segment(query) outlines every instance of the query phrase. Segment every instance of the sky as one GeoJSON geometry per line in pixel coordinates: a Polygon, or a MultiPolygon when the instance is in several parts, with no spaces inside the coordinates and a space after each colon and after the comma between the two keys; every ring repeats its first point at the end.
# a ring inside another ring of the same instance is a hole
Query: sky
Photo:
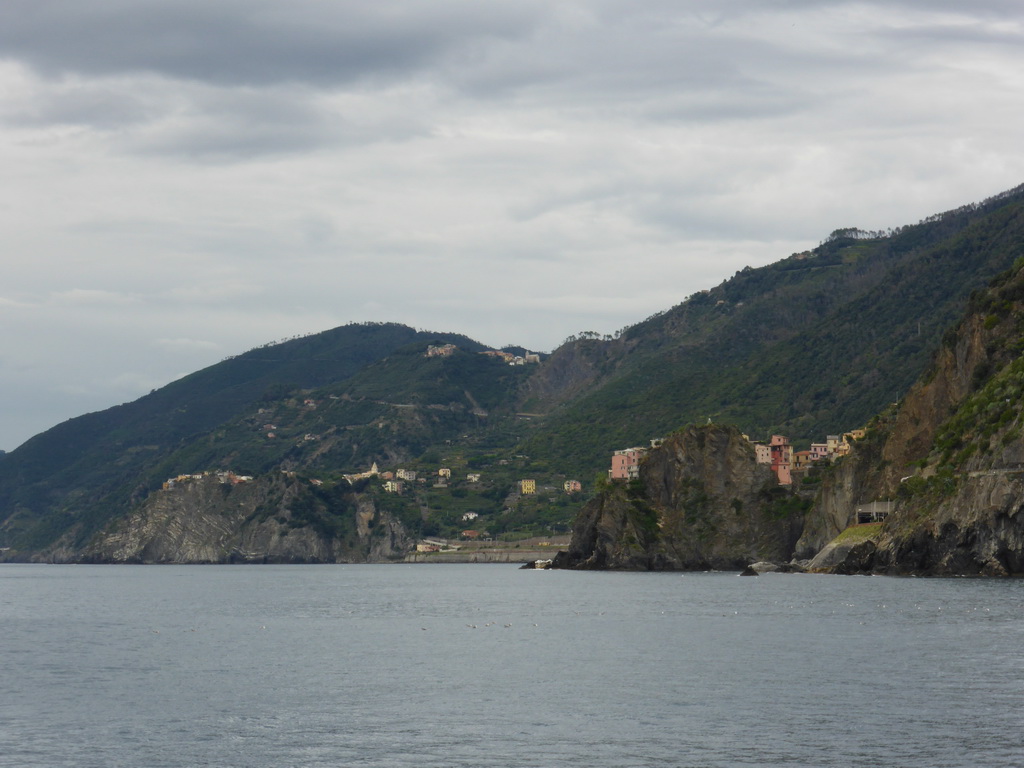
{"type": "Polygon", "coordinates": [[[361,321],[394,321],[429,330],[461,332],[491,346],[515,344],[546,352],[580,330],[611,334],[723,281],[745,266],[762,266],[816,245],[839,227],[888,230],[998,193],[1024,183],[1024,6],[1017,0],[838,2],[826,0],[289,0],[5,0],[0,6],[0,449],[8,450],[65,419],[135,399],[175,379],[264,343],[361,321]]]}

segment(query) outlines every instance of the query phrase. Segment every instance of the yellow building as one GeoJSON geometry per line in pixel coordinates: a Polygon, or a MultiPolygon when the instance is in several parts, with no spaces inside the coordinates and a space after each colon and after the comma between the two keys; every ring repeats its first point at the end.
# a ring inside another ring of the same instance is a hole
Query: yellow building
{"type": "Polygon", "coordinates": [[[520,481],[520,491],[522,495],[532,495],[536,493],[536,481],[532,479],[525,479],[520,481]]]}

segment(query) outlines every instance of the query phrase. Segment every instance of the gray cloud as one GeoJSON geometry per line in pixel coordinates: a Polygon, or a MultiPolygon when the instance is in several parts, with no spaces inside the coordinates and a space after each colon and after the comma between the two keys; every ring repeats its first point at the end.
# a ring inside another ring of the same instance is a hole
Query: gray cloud
{"type": "Polygon", "coordinates": [[[51,0],[41,3],[30,0],[11,0],[0,7],[0,49],[49,74],[85,73],[107,75],[154,73],[169,77],[229,85],[245,85],[305,82],[330,85],[401,76],[467,41],[526,34],[536,13],[528,2],[500,6],[461,0],[442,0],[428,4],[382,0],[372,3],[349,1],[326,4],[307,0],[288,3],[224,0],[212,4],[203,0],[51,0]]]}
{"type": "Polygon", "coordinates": [[[184,93],[177,109],[167,112],[133,137],[132,144],[137,150],[151,153],[179,155],[196,160],[233,161],[248,157],[310,150],[333,142],[350,143],[368,138],[338,114],[333,116],[306,93],[280,88],[260,90],[240,89],[223,90],[197,89],[184,93]]]}
{"type": "Polygon", "coordinates": [[[152,113],[147,100],[137,94],[103,84],[80,82],[65,82],[44,87],[35,84],[30,93],[9,96],[0,107],[0,118],[11,125],[26,128],[44,127],[51,125],[83,125],[100,130],[117,130],[147,121],[152,113]]]}
{"type": "Polygon", "coordinates": [[[839,225],[883,230],[1014,187],[1024,176],[1024,154],[1019,147],[1022,14],[1016,1],[862,3],[801,0],[572,0],[562,3],[481,3],[476,0],[278,3],[267,0],[11,0],[0,7],[0,134],[2,247],[0,390],[0,447],[9,448],[59,420],[133,398],[184,373],[268,341],[364,319],[469,333],[487,344],[517,343],[548,350],[577,330],[615,331],[733,274],[814,245],[839,225]]]}

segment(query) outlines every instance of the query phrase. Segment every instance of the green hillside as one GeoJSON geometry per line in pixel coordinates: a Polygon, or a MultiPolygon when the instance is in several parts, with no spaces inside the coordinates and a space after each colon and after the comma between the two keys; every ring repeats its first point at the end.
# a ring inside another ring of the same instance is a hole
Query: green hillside
{"type": "Polygon", "coordinates": [[[71,419],[33,438],[6,456],[0,467],[0,545],[28,548],[43,547],[68,530],[75,530],[78,543],[151,490],[156,476],[176,451],[200,445],[211,431],[263,403],[275,403],[300,388],[315,388],[344,381],[369,365],[410,344],[455,343],[467,348],[482,349],[478,343],[459,335],[419,332],[399,324],[353,324],[294,340],[256,348],[178,380],[134,402],[71,419]]]}
{"type": "Polygon", "coordinates": [[[580,479],[589,492],[613,450],[666,434],[689,422],[735,423],[754,438],[781,431],[800,444],[861,425],[902,394],[923,370],[945,331],[960,315],[968,295],[1024,253],[1024,187],[886,234],[839,229],[817,248],[759,269],[746,268],[721,284],[610,337],[573,338],[540,363],[511,366],[468,337],[421,332],[396,324],[353,325],[254,349],[169,384],[138,401],[70,420],[32,439],[0,460],[0,545],[27,550],[80,546],[95,532],[145,499],[166,477],[222,468],[253,475],[293,470],[332,484],[377,462],[382,470],[405,466],[431,478],[405,497],[385,497],[373,486],[378,505],[390,506],[414,533],[457,534],[466,514],[474,511],[491,534],[562,531],[580,503],[560,491],[563,480],[580,479]],[[537,481],[537,495],[518,497],[515,484],[526,477],[537,481]],[[440,467],[452,469],[452,482],[433,488],[440,467]],[[429,347],[454,344],[450,354],[428,354],[429,347]]]}
{"type": "Polygon", "coordinates": [[[1024,190],[1018,189],[977,206],[967,206],[883,237],[840,230],[819,247],[761,269],[745,269],[713,290],[697,294],[671,310],[632,327],[613,341],[580,340],[576,344],[602,348],[601,375],[582,396],[552,406],[548,421],[526,445],[528,454],[557,456],[575,469],[600,464],[613,448],[644,443],[689,422],[734,423],[756,439],[777,431],[802,444],[859,426],[905,392],[927,364],[944,331],[959,317],[969,294],[1024,253],[1024,190]]]}

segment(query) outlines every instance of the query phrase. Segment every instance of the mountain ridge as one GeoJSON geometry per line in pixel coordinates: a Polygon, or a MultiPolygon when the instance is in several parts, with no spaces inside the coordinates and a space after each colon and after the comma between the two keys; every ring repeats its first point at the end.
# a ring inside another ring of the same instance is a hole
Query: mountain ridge
{"type": "Polygon", "coordinates": [[[432,473],[445,464],[461,473],[484,471],[485,482],[416,487],[410,499],[373,495],[378,509],[393,508],[411,535],[440,531],[458,536],[460,513],[477,510],[487,531],[541,531],[567,525],[579,503],[557,492],[562,479],[589,478],[602,471],[611,450],[664,435],[689,422],[733,422],[752,435],[784,430],[801,442],[858,426],[893,400],[918,376],[971,291],[1012,263],[1024,238],[1024,187],[885,234],[839,229],[817,248],[757,269],[750,268],[612,336],[572,337],[539,364],[510,366],[481,354],[486,348],[466,336],[418,331],[396,324],[351,325],[243,353],[177,381],[132,403],[70,420],[36,436],[0,460],[0,545],[39,554],[57,545],[78,552],[107,525],[142,505],[167,476],[204,470],[299,471],[318,476],[329,485],[378,461],[393,466],[404,463],[432,473]],[[551,490],[534,498],[514,491],[519,479],[533,476],[551,490]],[[453,344],[452,355],[429,358],[429,346],[453,344]]]}
{"type": "Polygon", "coordinates": [[[793,484],[787,491],[755,459],[753,448],[735,428],[713,425],[687,427],[647,454],[634,481],[606,486],[578,515],[569,549],[555,558],[555,567],[580,569],[681,570],[747,567],[825,572],[944,576],[1016,576],[1024,570],[1024,257],[1020,255],[1011,269],[995,277],[986,289],[973,292],[965,316],[946,333],[930,367],[902,399],[874,418],[846,455],[833,462],[795,470],[793,484]],[[863,524],[861,509],[883,519],[863,524]]]}
{"type": "MultiPolygon", "coordinates": [[[[882,524],[852,548],[829,548],[814,558],[815,569],[845,573],[868,572],[937,575],[1014,575],[1024,572],[1024,436],[1024,255],[1008,271],[996,277],[987,289],[973,293],[966,315],[946,335],[933,365],[891,412],[879,419],[871,450],[858,450],[825,487],[844,486],[849,473],[864,473],[866,479],[854,488],[862,498],[893,498],[895,507],[882,524]]],[[[843,492],[827,507],[823,507],[825,528],[819,527],[803,545],[808,554],[843,525],[843,492]]]]}

